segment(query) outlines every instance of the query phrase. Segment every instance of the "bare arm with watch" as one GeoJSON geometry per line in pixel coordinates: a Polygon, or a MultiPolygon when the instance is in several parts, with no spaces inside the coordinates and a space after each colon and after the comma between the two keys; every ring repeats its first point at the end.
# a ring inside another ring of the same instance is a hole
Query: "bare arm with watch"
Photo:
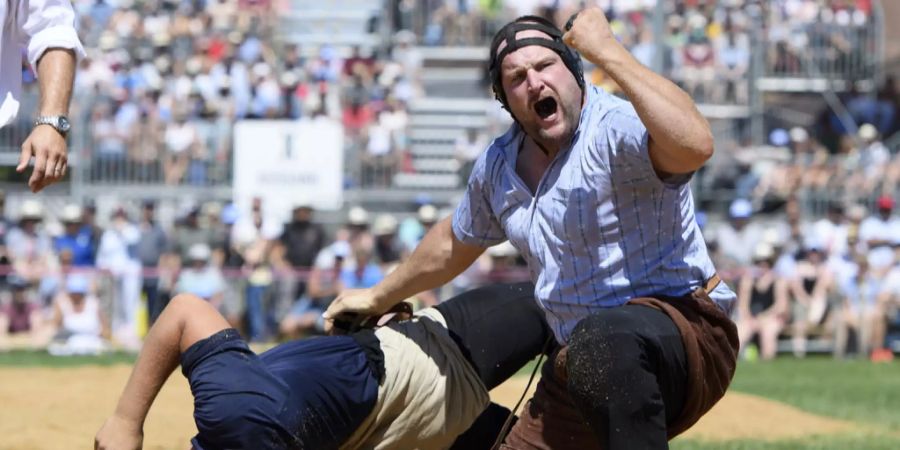
{"type": "MultiPolygon", "coordinates": [[[[15,171],[22,173],[26,170],[30,160],[34,157],[34,169],[28,180],[29,189],[34,193],[63,178],[67,168],[67,148],[66,137],[70,127],[67,116],[73,89],[77,58],[86,55],[75,29],[75,14],[70,0],[11,0],[0,6],[0,19],[2,23],[0,38],[4,49],[24,47],[26,58],[37,75],[40,91],[40,102],[37,111],[25,111],[35,117],[32,130],[21,146],[21,154],[15,171]]],[[[17,50],[1,52],[0,92],[4,93],[0,103],[0,127],[10,124],[18,116],[22,90],[21,53],[17,50]]]]}
{"type": "Polygon", "coordinates": [[[37,192],[49,185],[63,178],[67,169],[67,146],[66,137],[71,127],[67,115],[74,77],[76,59],[73,50],[53,48],[46,51],[39,61],[37,69],[41,95],[40,110],[31,133],[22,145],[20,159],[16,171],[22,173],[33,155],[35,160],[33,172],[28,182],[31,192],[37,192]]]}

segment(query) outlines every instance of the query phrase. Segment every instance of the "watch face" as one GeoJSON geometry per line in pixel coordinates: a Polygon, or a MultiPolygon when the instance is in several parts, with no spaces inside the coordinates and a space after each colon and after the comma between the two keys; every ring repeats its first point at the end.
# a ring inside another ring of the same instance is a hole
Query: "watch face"
{"type": "Polygon", "coordinates": [[[58,119],[58,123],[57,123],[59,131],[67,132],[70,130],[71,126],[69,121],[66,117],[62,116],[61,115],[58,119]]]}

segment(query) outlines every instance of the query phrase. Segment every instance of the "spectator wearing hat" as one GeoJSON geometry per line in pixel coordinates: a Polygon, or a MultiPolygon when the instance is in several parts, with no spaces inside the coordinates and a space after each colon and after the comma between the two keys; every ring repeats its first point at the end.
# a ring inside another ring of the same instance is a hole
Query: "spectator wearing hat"
{"type": "Polygon", "coordinates": [[[375,253],[382,269],[386,273],[390,272],[403,256],[403,249],[397,237],[398,221],[392,214],[385,213],[379,215],[375,220],[373,225],[372,232],[375,237],[375,253]]]}
{"type": "Polygon", "coordinates": [[[728,244],[720,247],[722,257],[720,270],[726,272],[749,266],[752,262],[752,257],[755,246],[761,239],[762,232],[758,224],[751,222],[753,214],[753,207],[749,200],[740,198],[735,200],[730,204],[728,212],[729,221],[720,225],[713,234],[716,242],[728,244]]]}
{"type": "Polygon", "coordinates": [[[41,307],[29,290],[29,283],[24,279],[16,275],[10,275],[7,280],[11,293],[10,302],[0,304],[0,351],[16,346],[20,343],[33,347],[37,347],[44,343],[42,330],[43,326],[41,307]]]}
{"type": "Polygon", "coordinates": [[[351,256],[354,264],[348,267],[343,267],[340,276],[340,280],[341,284],[344,289],[363,289],[372,287],[379,283],[384,277],[384,274],[374,259],[374,238],[369,234],[360,234],[350,241],[351,256]]]}
{"type": "Polygon", "coordinates": [[[65,289],[58,294],[54,300],[53,307],[53,322],[56,329],[55,342],[48,347],[48,351],[52,354],[60,355],[83,354],[97,354],[106,348],[105,340],[110,338],[108,322],[100,306],[100,301],[91,291],[91,283],[88,277],[82,274],[70,274],[65,281],[65,289]]]}
{"type": "Polygon", "coordinates": [[[867,250],[869,269],[878,276],[883,276],[894,263],[894,253],[893,246],[900,243],[900,220],[893,216],[894,200],[888,196],[882,196],[876,200],[877,213],[870,216],[861,222],[859,232],[859,239],[866,246],[867,250]]]}
{"type": "Polygon", "coordinates": [[[139,236],[136,246],[136,253],[142,269],[142,282],[141,291],[147,301],[148,327],[153,324],[164,308],[168,298],[160,296],[159,288],[160,278],[158,274],[160,263],[165,251],[169,248],[168,238],[163,228],[155,219],[156,203],[151,200],[145,200],[142,204],[141,215],[137,225],[139,236]]]}
{"type": "MultiPolygon", "coordinates": [[[[327,267],[334,258],[335,245],[343,246],[352,242],[361,236],[367,235],[371,237],[370,232],[370,223],[369,214],[367,210],[360,206],[354,206],[349,209],[346,221],[341,228],[338,229],[331,244],[324,247],[316,256],[314,266],[327,267]]],[[[344,267],[353,267],[354,261],[350,258],[344,262],[344,267]]]]}
{"type": "Polygon", "coordinates": [[[400,232],[401,238],[406,249],[407,253],[411,253],[419,243],[428,231],[438,220],[438,210],[432,203],[426,202],[417,207],[415,218],[409,218],[402,223],[400,232]]]}
{"type": "Polygon", "coordinates": [[[77,267],[93,267],[95,263],[95,257],[94,250],[89,232],[82,227],[82,210],[80,206],[71,204],[64,207],[60,215],[60,219],[63,224],[64,228],[63,234],[54,239],[54,249],[57,254],[70,251],[71,265],[77,267]]]}
{"type": "Polygon", "coordinates": [[[136,249],[141,236],[138,227],[131,223],[124,208],[118,208],[112,213],[110,225],[102,235],[96,261],[98,268],[108,271],[114,279],[113,292],[112,328],[114,337],[126,348],[138,347],[137,330],[137,312],[142,285],[141,270],[141,262],[138,258],[136,249]]]}
{"type": "Polygon", "coordinates": [[[188,252],[186,263],[179,275],[175,288],[175,294],[189,293],[205,299],[218,309],[223,307],[224,292],[226,288],[224,278],[219,270],[214,265],[210,264],[211,250],[207,244],[198,243],[191,246],[188,252]]]}
{"type": "Polygon", "coordinates": [[[47,272],[52,256],[52,241],[41,225],[44,216],[43,207],[37,200],[29,199],[23,202],[20,208],[18,226],[12,229],[6,236],[6,246],[14,271],[30,283],[38,282],[47,272]]]}

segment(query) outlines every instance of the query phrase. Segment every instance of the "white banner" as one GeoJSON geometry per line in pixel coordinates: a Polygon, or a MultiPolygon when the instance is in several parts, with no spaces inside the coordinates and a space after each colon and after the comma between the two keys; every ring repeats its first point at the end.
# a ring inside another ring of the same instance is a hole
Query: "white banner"
{"type": "Polygon", "coordinates": [[[343,149],[343,129],[339,122],[323,117],[313,119],[304,119],[296,121],[274,121],[258,120],[237,122],[234,131],[234,178],[233,183],[234,201],[242,211],[248,211],[252,198],[261,197],[264,202],[264,213],[268,217],[286,220],[290,215],[290,210],[297,205],[306,204],[320,210],[337,210],[342,207],[343,149]]]}

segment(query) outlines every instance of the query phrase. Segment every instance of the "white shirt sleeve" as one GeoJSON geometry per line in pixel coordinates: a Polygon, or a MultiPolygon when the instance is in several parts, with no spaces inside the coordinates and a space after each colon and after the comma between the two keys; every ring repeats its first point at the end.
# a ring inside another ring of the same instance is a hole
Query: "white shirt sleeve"
{"type": "Polygon", "coordinates": [[[74,50],[77,59],[86,56],[84,49],[77,35],[75,28],[75,14],[70,1],[66,0],[18,0],[17,22],[20,30],[21,44],[26,47],[28,60],[37,73],[37,62],[47,49],[54,48],[62,48],[74,50]]]}

